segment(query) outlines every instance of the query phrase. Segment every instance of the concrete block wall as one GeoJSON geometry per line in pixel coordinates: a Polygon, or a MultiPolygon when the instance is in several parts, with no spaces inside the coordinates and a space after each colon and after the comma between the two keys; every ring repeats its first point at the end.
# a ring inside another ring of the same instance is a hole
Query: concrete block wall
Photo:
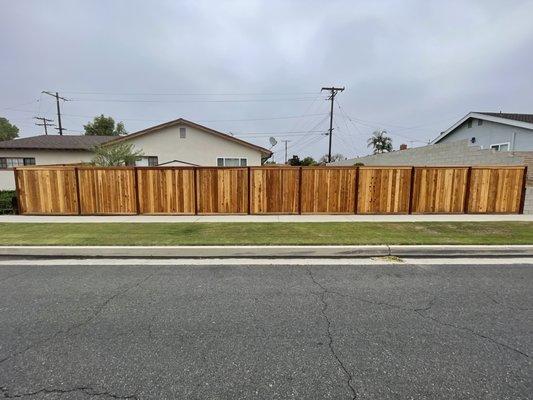
{"type": "Polygon", "coordinates": [[[526,188],[526,194],[524,204],[524,214],[533,214],[533,186],[529,186],[527,187],[526,188]]]}

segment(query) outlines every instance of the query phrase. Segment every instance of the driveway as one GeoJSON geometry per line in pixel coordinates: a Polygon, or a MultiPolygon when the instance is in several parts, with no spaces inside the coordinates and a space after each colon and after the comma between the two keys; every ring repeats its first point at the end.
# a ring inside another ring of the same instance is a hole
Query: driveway
{"type": "Polygon", "coordinates": [[[177,266],[0,266],[0,398],[47,399],[293,399],[527,399],[530,395],[530,356],[532,349],[533,265],[462,266],[401,264],[378,266],[177,266]]]}

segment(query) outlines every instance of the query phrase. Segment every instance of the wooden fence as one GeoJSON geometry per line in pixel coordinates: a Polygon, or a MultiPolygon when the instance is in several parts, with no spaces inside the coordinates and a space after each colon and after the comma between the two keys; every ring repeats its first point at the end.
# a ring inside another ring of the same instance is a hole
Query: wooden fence
{"type": "Polygon", "coordinates": [[[521,166],[503,167],[300,167],[120,167],[110,168],[63,166],[59,167],[26,167],[14,169],[20,214],[44,215],[180,214],[184,215],[205,214],[409,214],[452,213],[522,213],[524,199],[526,168],[521,166]]]}

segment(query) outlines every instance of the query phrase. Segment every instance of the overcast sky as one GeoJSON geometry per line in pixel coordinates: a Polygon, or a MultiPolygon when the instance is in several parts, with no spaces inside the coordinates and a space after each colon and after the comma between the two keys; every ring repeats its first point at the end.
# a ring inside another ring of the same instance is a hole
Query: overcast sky
{"type": "MultiPolygon", "coordinates": [[[[220,1],[46,0],[0,0],[2,15],[0,27],[0,114],[16,124],[24,137],[42,133],[41,128],[33,125],[32,117],[38,115],[56,120],[54,99],[40,93],[44,90],[57,91],[71,101],[62,104],[63,124],[70,134],[82,133],[84,123],[101,113],[123,121],[130,132],[181,117],[268,147],[268,137],[291,140],[289,154],[320,156],[326,152],[329,103],[319,89],[323,86],[346,86],[335,107],[335,126],[332,150],[350,156],[370,153],[365,142],[375,128],[385,128],[391,135],[395,149],[403,142],[411,146],[422,146],[471,110],[533,113],[533,1],[343,1],[220,1]]],[[[277,161],[283,161],[282,143],[274,148],[277,161]]]]}

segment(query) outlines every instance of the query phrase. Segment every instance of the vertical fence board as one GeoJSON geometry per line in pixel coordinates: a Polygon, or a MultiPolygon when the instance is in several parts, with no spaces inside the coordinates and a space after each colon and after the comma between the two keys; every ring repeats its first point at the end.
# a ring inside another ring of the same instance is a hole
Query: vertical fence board
{"type": "Polygon", "coordinates": [[[524,173],[525,167],[471,167],[470,188],[468,200],[468,211],[471,213],[519,213],[522,193],[524,184],[524,173]]]}
{"type": "Polygon", "coordinates": [[[246,214],[248,211],[248,168],[242,167],[237,167],[233,168],[198,168],[196,174],[196,178],[197,202],[198,200],[197,210],[198,214],[246,214]]]}
{"type": "Polygon", "coordinates": [[[279,167],[250,167],[251,179],[251,214],[298,214],[300,201],[299,197],[300,193],[300,175],[299,168],[279,167]]]}
{"type": "Polygon", "coordinates": [[[468,167],[414,167],[414,181],[412,195],[412,213],[463,213],[465,203],[468,169],[468,167]]]}
{"type": "Polygon", "coordinates": [[[412,167],[359,167],[358,186],[357,213],[362,214],[393,214],[408,213],[409,209],[411,177],[411,171],[412,167]]]}
{"type": "Polygon", "coordinates": [[[144,214],[184,214],[186,215],[195,214],[195,176],[193,168],[159,168],[141,167],[137,169],[138,198],[139,202],[139,213],[144,214]]]}
{"type": "Polygon", "coordinates": [[[301,174],[301,213],[313,213],[318,214],[322,213],[335,214],[353,214],[355,205],[356,187],[356,175],[357,171],[355,167],[346,168],[332,167],[310,167],[302,169],[301,174]]]}
{"type": "Polygon", "coordinates": [[[126,214],[135,214],[137,211],[136,202],[134,168],[89,168],[78,168],[78,174],[80,197],[80,202],[81,214],[85,215],[126,214]]]}
{"type": "Polygon", "coordinates": [[[18,195],[20,203],[19,206],[20,212],[24,214],[48,214],[71,215],[78,213],[78,203],[76,191],[76,177],[74,168],[64,167],[47,167],[46,169],[40,168],[17,169],[16,178],[17,180],[16,185],[19,191],[18,195]]]}
{"type": "Polygon", "coordinates": [[[92,215],[119,214],[241,214],[354,213],[365,214],[416,213],[521,213],[522,209],[525,181],[525,166],[499,167],[353,167],[233,167],[227,168],[205,167],[141,167],[136,169],[123,167],[107,168],[79,167],[21,167],[16,169],[15,177],[20,210],[21,214],[92,215]]]}

